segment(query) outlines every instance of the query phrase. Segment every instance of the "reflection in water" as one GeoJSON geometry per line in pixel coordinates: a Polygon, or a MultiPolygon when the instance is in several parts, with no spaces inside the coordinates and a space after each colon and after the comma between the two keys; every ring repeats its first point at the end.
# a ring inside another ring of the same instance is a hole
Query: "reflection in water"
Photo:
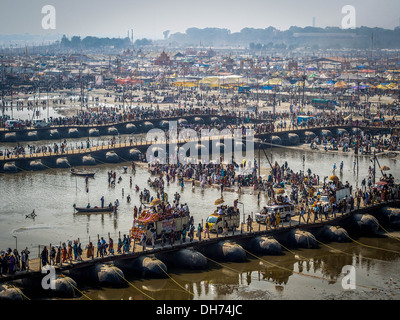
{"type": "MultiPolygon", "coordinates": [[[[341,252],[333,252],[328,248],[298,250],[303,255],[301,259],[295,258],[292,254],[287,252],[282,256],[260,256],[259,259],[252,257],[245,263],[223,263],[218,264],[209,261],[209,268],[204,271],[189,271],[176,268],[169,268],[169,274],[172,279],[140,279],[126,276],[130,282],[155,300],[194,300],[213,299],[217,300],[260,299],[319,299],[323,296],[339,299],[347,296],[345,290],[340,286],[343,278],[342,268],[347,265],[353,265],[356,269],[358,289],[352,292],[355,298],[370,298],[370,292],[374,293],[374,297],[394,299],[400,299],[400,286],[388,285],[388,280],[393,277],[393,283],[399,283],[398,266],[400,255],[387,252],[383,255],[379,254],[380,250],[368,248],[364,253],[364,247],[350,243],[336,243],[330,245],[341,252]]],[[[142,300],[148,298],[133,287],[122,289],[113,289],[89,290],[88,294],[93,299],[127,299],[142,300]]],[[[399,242],[394,239],[386,238],[379,241],[381,248],[395,247],[400,250],[399,242]]],[[[370,245],[378,239],[372,238],[362,238],[363,243],[370,245]]]]}

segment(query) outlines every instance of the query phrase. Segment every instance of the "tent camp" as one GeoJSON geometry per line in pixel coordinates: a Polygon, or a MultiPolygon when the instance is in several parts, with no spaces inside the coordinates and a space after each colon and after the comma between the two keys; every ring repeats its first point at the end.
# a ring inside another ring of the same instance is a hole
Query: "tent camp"
{"type": "Polygon", "coordinates": [[[229,75],[227,76],[214,76],[206,77],[202,79],[198,82],[200,85],[206,85],[212,87],[217,87],[225,85],[240,85],[245,84],[245,82],[242,76],[234,75],[229,75]]]}

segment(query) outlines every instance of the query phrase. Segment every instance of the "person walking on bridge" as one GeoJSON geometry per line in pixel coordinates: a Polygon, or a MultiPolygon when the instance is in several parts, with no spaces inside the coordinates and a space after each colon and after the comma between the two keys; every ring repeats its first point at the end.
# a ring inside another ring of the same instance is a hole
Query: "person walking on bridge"
{"type": "Polygon", "coordinates": [[[72,262],[72,244],[69,240],[68,244],[67,257],[67,258],[70,262],[71,264],[72,262]]]}
{"type": "Polygon", "coordinates": [[[194,234],[195,228],[194,223],[191,223],[189,227],[189,238],[190,242],[192,242],[194,238],[194,234]]]}
{"type": "Polygon", "coordinates": [[[50,266],[51,264],[55,265],[56,263],[55,259],[56,257],[56,250],[54,246],[52,246],[50,252],[50,266]]]}
{"type": "Polygon", "coordinates": [[[200,223],[199,223],[197,228],[197,232],[199,240],[200,242],[201,240],[202,227],[200,223]]]}
{"type": "Polygon", "coordinates": [[[155,248],[156,234],[155,228],[152,232],[151,236],[153,237],[151,239],[152,243],[152,247],[153,249],[155,248]]]}
{"type": "Polygon", "coordinates": [[[120,253],[118,254],[122,253],[121,248],[122,250],[123,243],[120,237],[118,240],[117,253],[120,253]]]}
{"type": "Polygon", "coordinates": [[[105,254],[106,256],[107,252],[107,248],[108,246],[104,238],[102,236],[101,238],[101,255],[103,258],[105,254]]]}
{"type": "Polygon", "coordinates": [[[171,230],[169,236],[169,243],[171,246],[171,248],[174,244],[175,240],[175,234],[174,230],[171,230]]]}
{"type": "Polygon", "coordinates": [[[47,266],[45,265],[49,264],[48,258],[49,254],[48,256],[48,251],[46,246],[45,245],[41,253],[41,257],[42,267],[47,266]]]}
{"type": "Polygon", "coordinates": [[[281,217],[280,212],[277,212],[276,217],[276,225],[279,229],[279,225],[281,221],[281,217]]]}
{"type": "Polygon", "coordinates": [[[141,241],[143,249],[143,251],[146,251],[146,245],[147,239],[146,232],[143,232],[141,237],[141,241]]]}
{"type": "Polygon", "coordinates": [[[164,248],[166,241],[167,241],[165,231],[163,230],[161,234],[161,244],[162,248],[164,248]]]}
{"type": "Polygon", "coordinates": [[[99,254],[102,258],[103,256],[102,248],[102,244],[100,240],[101,239],[98,239],[97,246],[97,252],[96,257],[99,257],[99,254]]]}
{"type": "Polygon", "coordinates": [[[247,232],[252,231],[253,227],[252,229],[252,219],[250,215],[248,215],[247,222],[247,232]]]}
{"type": "Polygon", "coordinates": [[[304,223],[306,223],[305,216],[304,218],[305,211],[303,207],[300,208],[299,217],[299,224],[301,223],[301,219],[303,219],[304,223]]]}
{"type": "Polygon", "coordinates": [[[318,204],[315,204],[314,207],[314,222],[313,220],[314,224],[318,218],[319,211],[319,207],[318,204]]]}
{"type": "Polygon", "coordinates": [[[209,225],[207,221],[205,224],[204,238],[206,238],[206,235],[208,239],[209,237],[209,225]]]}
{"type": "Polygon", "coordinates": [[[113,239],[111,238],[109,238],[108,248],[109,250],[109,254],[114,255],[114,246],[113,239]]]}
{"type": "Polygon", "coordinates": [[[94,247],[91,241],[87,247],[87,258],[92,258],[93,260],[94,256],[94,247]]]}
{"type": "Polygon", "coordinates": [[[65,243],[63,243],[62,246],[62,262],[66,262],[68,258],[67,253],[67,248],[65,243]]]}

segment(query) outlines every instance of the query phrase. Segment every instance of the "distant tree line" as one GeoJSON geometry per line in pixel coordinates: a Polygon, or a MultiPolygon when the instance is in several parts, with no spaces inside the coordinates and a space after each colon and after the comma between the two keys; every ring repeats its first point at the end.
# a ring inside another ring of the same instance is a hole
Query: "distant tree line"
{"type": "Polygon", "coordinates": [[[60,44],[64,47],[74,49],[89,49],[105,47],[123,48],[131,44],[129,37],[123,38],[100,38],[92,36],[88,36],[82,39],[80,36],[73,36],[70,40],[64,35],[61,40],[60,44]]]}
{"type": "Polygon", "coordinates": [[[181,45],[191,45],[196,46],[200,44],[206,46],[229,45],[243,45],[255,50],[272,49],[290,49],[300,47],[327,48],[333,48],[337,49],[344,48],[366,49],[372,46],[375,48],[400,48],[400,27],[394,30],[378,28],[361,27],[354,29],[342,29],[338,27],[328,27],[324,28],[308,27],[303,28],[293,26],[286,30],[279,30],[273,27],[269,27],[264,29],[256,28],[245,28],[238,32],[233,33],[229,30],[224,28],[188,28],[185,33],[179,33],[170,34],[168,38],[169,42],[181,45]]]}
{"type": "MultiPolygon", "coordinates": [[[[61,40],[60,45],[66,48],[77,49],[92,49],[108,47],[121,48],[125,48],[132,45],[132,43],[128,37],[124,38],[101,38],[92,36],[88,36],[82,39],[78,36],[74,36],[69,39],[64,35],[61,40]]],[[[153,44],[152,40],[144,38],[142,39],[137,39],[133,44],[135,47],[150,46],[153,44]]]]}
{"type": "Polygon", "coordinates": [[[141,39],[137,39],[134,43],[134,45],[135,47],[150,46],[153,44],[152,40],[145,38],[141,39]]]}

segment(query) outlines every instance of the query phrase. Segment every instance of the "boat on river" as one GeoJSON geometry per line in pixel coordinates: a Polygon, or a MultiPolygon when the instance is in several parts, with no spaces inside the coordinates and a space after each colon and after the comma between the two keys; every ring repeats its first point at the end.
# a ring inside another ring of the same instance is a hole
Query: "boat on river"
{"type": "Polygon", "coordinates": [[[95,173],[96,172],[85,170],[78,170],[71,168],[71,174],[73,175],[89,177],[94,177],[95,173]]]}
{"type": "Polygon", "coordinates": [[[98,206],[92,207],[77,207],[74,203],[73,207],[76,212],[81,213],[102,213],[113,212],[117,210],[117,206],[110,205],[106,207],[96,207],[98,206]]]}

